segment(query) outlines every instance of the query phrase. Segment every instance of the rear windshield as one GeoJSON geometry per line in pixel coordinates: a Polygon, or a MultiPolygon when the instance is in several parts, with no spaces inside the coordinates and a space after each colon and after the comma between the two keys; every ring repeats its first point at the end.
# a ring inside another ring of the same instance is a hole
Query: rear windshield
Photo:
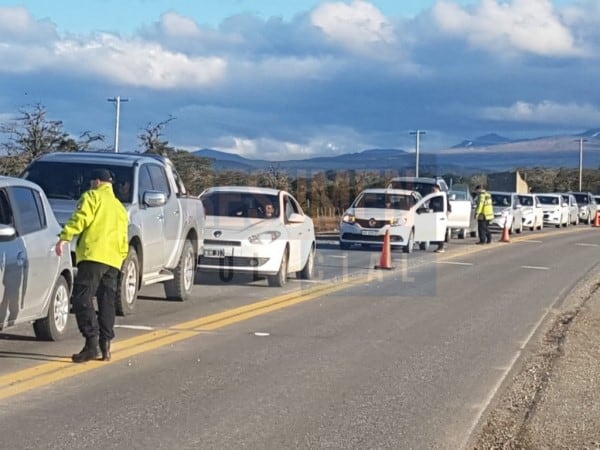
{"type": "Polygon", "coordinates": [[[362,193],[355,201],[353,206],[356,208],[375,208],[386,209],[409,210],[416,203],[417,199],[411,195],[376,193],[362,193]]]}
{"type": "Polygon", "coordinates": [[[49,199],[57,199],[78,200],[85,191],[90,189],[91,172],[95,169],[106,169],[111,172],[113,180],[113,188],[117,197],[124,203],[131,202],[131,189],[121,189],[122,186],[132,186],[133,168],[125,166],[87,164],[79,163],[64,163],[37,161],[31,164],[23,174],[23,178],[36,183],[43,189],[49,199]]]}
{"type": "Polygon", "coordinates": [[[210,216],[231,217],[246,217],[275,218],[279,216],[279,207],[278,196],[274,195],[258,193],[234,192],[225,192],[213,191],[204,193],[200,197],[204,207],[206,215],[210,216]],[[274,212],[271,215],[269,209],[274,212]]]}

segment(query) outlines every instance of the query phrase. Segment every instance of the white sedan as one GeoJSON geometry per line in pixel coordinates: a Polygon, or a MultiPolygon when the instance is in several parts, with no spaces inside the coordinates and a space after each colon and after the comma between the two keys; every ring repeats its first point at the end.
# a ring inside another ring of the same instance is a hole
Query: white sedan
{"type": "Polygon", "coordinates": [[[523,226],[532,231],[535,230],[542,230],[544,222],[544,211],[539,200],[535,194],[523,193],[517,195],[521,206],[523,226]]]}
{"type": "Polygon", "coordinates": [[[362,191],[344,214],[340,226],[339,242],[342,249],[348,249],[353,244],[367,245],[372,244],[382,245],[386,232],[389,232],[391,249],[400,248],[407,253],[412,253],[415,242],[439,242],[445,239],[447,224],[447,201],[445,192],[441,192],[430,194],[423,198],[418,192],[400,189],[392,189],[374,188],[362,191]]]}
{"type": "Polygon", "coordinates": [[[315,229],[312,219],[305,214],[296,199],[288,192],[269,188],[231,186],[207,188],[199,197],[205,209],[206,215],[203,253],[199,256],[198,265],[199,271],[218,271],[228,277],[235,273],[246,273],[261,277],[266,276],[270,286],[282,286],[286,284],[288,276],[295,273],[298,278],[309,279],[313,277],[316,247],[315,229]]]}

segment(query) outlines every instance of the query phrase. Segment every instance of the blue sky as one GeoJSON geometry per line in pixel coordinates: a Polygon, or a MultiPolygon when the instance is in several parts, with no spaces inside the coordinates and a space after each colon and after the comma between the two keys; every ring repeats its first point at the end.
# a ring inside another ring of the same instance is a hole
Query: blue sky
{"type": "Polygon", "coordinates": [[[163,136],[179,149],[215,148],[253,158],[286,159],[353,152],[369,148],[401,148],[409,151],[414,145],[409,132],[417,128],[428,130],[421,144],[423,151],[441,151],[463,140],[494,132],[510,138],[572,133],[600,127],[600,90],[595,87],[600,74],[600,3],[596,0],[421,0],[283,1],[247,0],[193,1],[113,0],[0,2],[0,124],[12,120],[21,109],[37,103],[45,106],[51,119],[62,120],[66,130],[75,136],[87,130],[105,135],[107,147],[114,138],[114,105],[106,100],[117,95],[129,99],[121,108],[120,149],[136,150],[141,129],[174,116],[163,136]]]}

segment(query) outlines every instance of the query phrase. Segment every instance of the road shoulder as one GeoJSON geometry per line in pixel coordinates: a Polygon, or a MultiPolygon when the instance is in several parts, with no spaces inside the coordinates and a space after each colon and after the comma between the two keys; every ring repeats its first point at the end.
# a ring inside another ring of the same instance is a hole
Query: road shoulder
{"type": "Polygon", "coordinates": [[[551,448],[556,449],[587,448],[600,449],[600,274],[593,272],[579,284],[547,323],[515,372],[507,381],[500,394],[487,411],[482,421],[482,425],[470,448],[484,449],[551,448]]]}

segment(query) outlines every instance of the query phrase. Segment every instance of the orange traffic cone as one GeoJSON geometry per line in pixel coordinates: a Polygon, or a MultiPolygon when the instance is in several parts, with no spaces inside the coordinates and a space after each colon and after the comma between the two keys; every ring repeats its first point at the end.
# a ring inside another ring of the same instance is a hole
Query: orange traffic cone
{"type": "Polygon", "coordinates": [[[508,220],[506,220],[505,227],[504,225],[502,236],[500,240],[500,242],[510,243],[510,228],[508,225],[508,220]]]}
{"type": "Polygon", "coordinates": [[[379,265],[375,265],[375,269],[382,269],[391,270],[393,269],[391,257],[391,245],[390,240],[389,229],[387,229],[385,233],[384,238],[381,257],[379,265]]]}
{"type": "Polygon", "coordinates": [[[592,226],[596,227],[600,227],[600,211],[598,211],[595,218],[594,225],[592,226]]]}

